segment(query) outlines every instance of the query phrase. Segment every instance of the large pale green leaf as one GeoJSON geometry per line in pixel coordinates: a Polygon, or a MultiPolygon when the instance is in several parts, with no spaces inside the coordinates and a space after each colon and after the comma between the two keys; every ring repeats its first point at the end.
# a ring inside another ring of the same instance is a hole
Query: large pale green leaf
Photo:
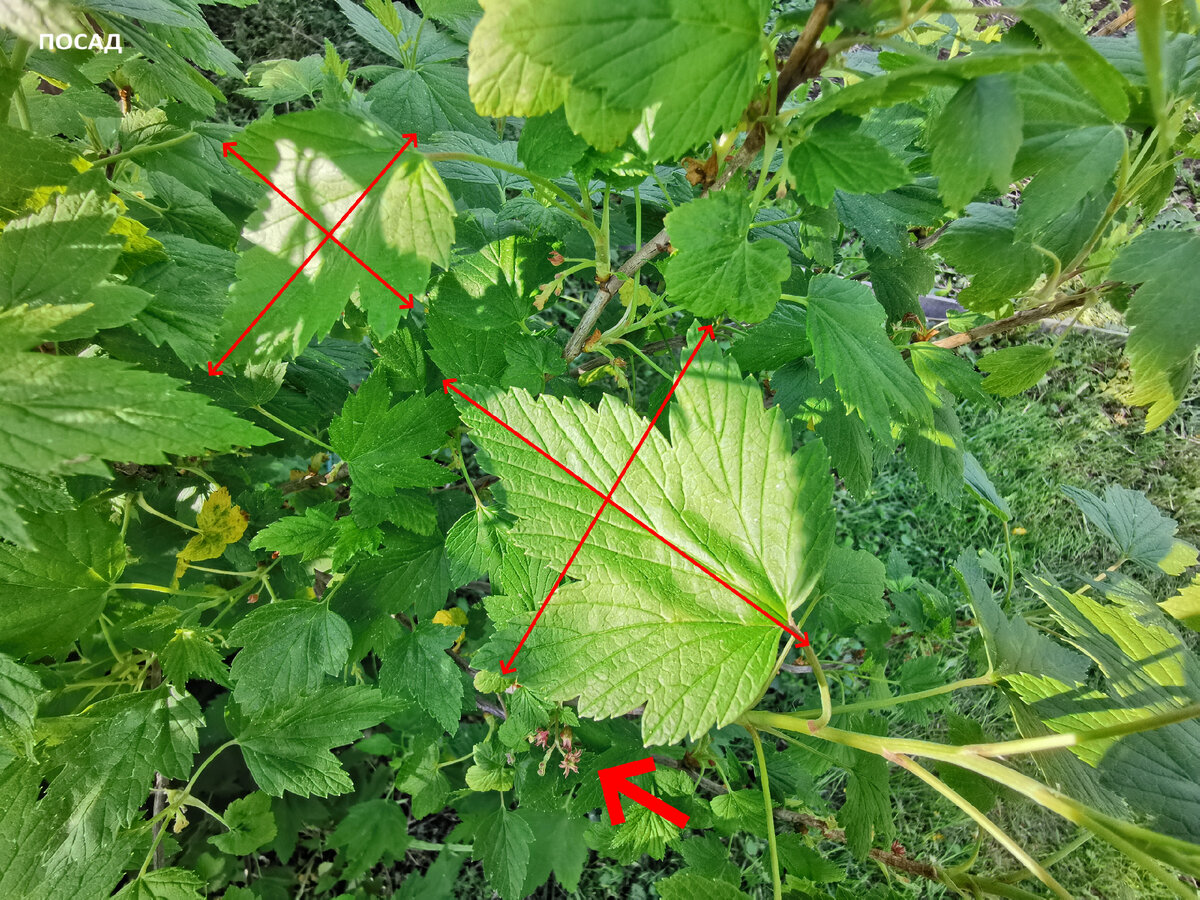
{"type": "Polygon", "coordinates": [[[1126,318],[1132,329],[1127,346],[1135,380],[1135,402],[1150,404],[1146,425],[1147,430],[1162,424],[1181,402],[1190,380],[1193,356],[1200,341],[1200,297],[1194,288],[1200,279],[1200,233],[1186,231],[1146,231],[1133,240],[1122,252],[1109,270],[1109,278],[1141,284],[1130,303],[1126,318]]]}
{"type": "Polygon", "coordinates": [[[502,7],[488,8],[472,39],[472,96],[481,112],[528,115],[552,110],[560,101],[555,93],[565,84],[602,95],[606,103],[619,110],[648,110],[644,121],[648,151],[658,158],[674,157],[738,120],[755,90],[766,9],[759,0],[706,0],[700,3],[663,0],[614,5],[603,0],[520,0],[502,7]],[[480,88],[486,85],[508,102],[488,102],[480,88]],[[506,74],[514,87],[497,88],[506,74]],[[477,57],[487,76],[474,73],[477,57]],[[539,77],[529,78],[530,61],[539,77]],[[498,52],[508,53],[503,62],[496,59],[498,52]]]}
{"type": "Polygon", "coordinates": [[[679,251],[667,268],[667,287],[672,299],[699,316],[713,316],[727,311],[734,319],[756,321],[766,318],[778,301],[782,283],[792,271],[786,247],[774,238],[748,242],[749,228],[753,214],[745,197],[740,197],[733,191],[724,191],[678,207],[666,216],[665,223],[671,234],[672,243],[679,251]]]}
{"type": "Polygon", "coordinates": [[[866,285],[831,275],[819,275],[810,282],[807,303],[809,334],[817,367],[823,379],[832,378],[847,409],[857,411],[879,440],[890,441],[892,420],[933,426],[932,407],[924,388],[885,333],[886,314],[866,285]]]}
{"type": "MultiPolygon", "coordinates": [[[[559,588],[516,663],[521,682],[549,697],[579,697],[581,714],[612,718],[645,702],[642,726],[646,743],[672,742],[734,720],[758,697],[771,672],[782,629],[612,508],[604,513],[576,558],[568,581],[559,588]]],[[[764,410],[759,387],[741,378],[734,362],[706,345],[681,382],[669,413],[671,441],[652,429],[613,499],[783,621],[811,595],[828,554],[832,535],[831,484],[822,447],[814,442],[793,456],[791,435],[778,411],[764,410]]],[[[463,411],[490,469],[502,477],[509,510],[518,517],[509,539],[556,570],[563,567],[601,500],[481,414],[463,411]]],[[[597,411],[575,400],[531,399],[523,390],[487,397],[487,407],[602,491],[612,484],[648,424],[626,405],[606,398],[597,411]]]]}
{"type": "Polygon", "coordinates": [[[512,6],[501,0],[480,0],[484,13],[472,32],[468,67],[470,97],[480,115],[509,115],[534,116],[552,111],[562,104],[567,95],[567,80],[530,56],[524,47],[511,43],[503,31],[512,6]]]}

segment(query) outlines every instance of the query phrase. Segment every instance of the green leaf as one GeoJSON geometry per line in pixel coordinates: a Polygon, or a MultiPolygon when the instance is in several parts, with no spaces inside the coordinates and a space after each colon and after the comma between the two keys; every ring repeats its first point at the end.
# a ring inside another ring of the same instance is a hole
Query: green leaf
{"type": "Polygon", "coordinates": [[[422,142],[440,132],[460,132],[486,140],[495,136],[495,127],[476,113],[468,94],[468,71],[460,66],[447,63],[432,63],[416,69],[407,68],[394,72],[374,85],[366,94],[371,103],[371,112],[400,132],[415,133],[422,142]]]}
{"type": "Polygon", "coordinates": [[[414,165],[400,164],[384,188],[382,196],[381,223],[390,246],[401,254],[410,253],[424,260],[449,269],[450,251],[454,241],[454,203],[438,173],[428,161],[422,159],[414,165]]]}
{"type": "Polygon", "coordinates": [[[1078,653],[1058,643],[1031,625],[1019,614],[1008,618],[994,598],[976,555],[965,550],[954,564],[953,569],[978,619],[991,667],[1001,675],[1024,673],[1050,676],[1064,683],[1073,684],[1082,682],[1087,670],[1086,660],[1078,653]]]}
{"type": "Polygon", "coordinates": [[[589,823],[584,817],[568,815],[565,811],[541,812],[526,810],[522,815],[525,822],[530,828],[534,841],[525,880],[520,896],[531,895],[548,880],[552,872],[559,885],[568,892],[577,891],[584,866],[588,858],[588,847],[584,840],[584,833],[589,823]]]}
{"type": "Polygon", "coordinates": [[[811,351],[808,341],[806,316],[803,307],[789,302],[780,302],[764,321],[745,332],[734,337],[731,343],[731,352],[743,371],[748,373],[776,369],[794,359],[808,355],[811,351]]]}
{"type": "Polygon", "coordinates": [[[505,900],[517,900],[521,895],[521,889],[525,882],[534,834],[521,813],[510,812],[504,805],[482,817],[476,822],[473,855],[481,863],[490,885],[505,900]]]}
{"type": "Polygon", "coordinates": [[[1031,6],[1022,10],[1020,17],[1036,31],[1045,46],[1060,53],[1066,66],[1075,75],[1078,82],[1110,119],[1116,122],[1125,122],[1130,111],[1126,90],[1130,85],[1116,68],[1099,53],[1086,38],[1058,17],[1042,9],[1031,6]]]}
{"type": "Polygon", "coordinates": [[[444,606],[450,583],[447,562],[440,533],[428,536],[419,536],[391,530],[385,533],[384,546],[378,554],[363,560],[350,572],[333,605],[336,610],[344,599],[349,604],[362,603],[386,616],[415,608],[418,617],[430,617],[444,606]]]}
{"type": "Polygon", "coordinates": [[[271,798],[260,790],[231,801],[223,815],[228,831],[209,837],[210,842],[223,852],[237,856],[244,856],[272,841],[277,833],[276,821],[271,809],[271,798]]]}
{"type": "Polygon", "coordinates": [[[233,627],[228,634],[228,643],[243,648],[234,659],[230,672],[235,684],[233,697],[245,711],[256,711],[274,702],[282,702],[292,697],[310,693],[324,682],[325,675],[338,675],[345,665],[352,642],[351,631],[343,618],[318,601],[295,600],[276,602],[257,608],[233,627]]]}
{"type": "Polygon", "coordinates": [[[198,455],[209,449],[226,450],[235,445],[261,445],[278,439],[221,408],[211,406],[203,396],[178,389],[182,383],[160,374],[135,370],[128,364],[111,359],[12,353],[0,357],[0,416],[8,426],[0,436],[0,455],[46,473],[110,475],[102,459],[149,464],[166,463],[166,454],[198,455]]]}
{"type": "Polygon", "coordinates": [[[1003,522],[1009,522],[1012,516],[1011,509],[1007,502],[999,493],[983,468],[973,454],[968,451],[963,453],[963,477],[968,487],[985,506],[1003,522]]]}
{"type": "Polygon", "coordinates": [[[125,550],[118,525],[104,516],[94,504],[74,509],[30,517],[27,527],[31,550],[0,543],[0,651],[19,657],[61,653],[93,623],[103,609],[110,587],[125,567],[125,550]]]}
{"type": "Polygon", "coordinates": [[[902,436],[907,460],[917,473],[923,484],[942,497],[956,503],[963,486],[963,458],[964,436],[954,406],[954,398],[948,391],[939,388],[930,392],[934,420],[932,426],[911,425],[904,429],[902,436]]]}
{"type": "MultiPolygon", "coordinates": [[[[844,826],[847,846],[856,859],[864,859],[876,840],[888,841],[895,835],[889,779],[890,774],[887,762],[881,757],[864,753],[856,753],[845,787],[846,801],[838,813],[839,822],[844,826]]],[[[870,724],[882,727],[887,723],[877,719],[870,724]]]]}
{"type": "MultiPolygon", "coordinates": [[[[580,581],[561,585],[517,661],[519,680],[547,699],[580,697],[580,714],[598,718],[617,716],[645,702],[642,726],[646,743],[669,743],[736,719],[758,695],[770,673],[782,630],[715,581],[622,516],[605,513],[579,551],[570,573],[580,581]]],[[[776,410],[764,410],[759,386],[740,379],[736,365],[712,346],[702,347],[678,388],[669,414],[671,442],[653,429],[612,498],[783,621],[810,595],[823,569],[831,538],[830,482],[823,450],[815,443],[791,455],[792,438],[776,410]]],[[[480,461],[503,478],[508,509],[517,517],[509,540],[554,569],[563,566],[600,500],[484,416],[466,408],[463,413],[484,456],[480,461]]],[[[595,485],[611,485],[647,424],[629,407],[606,399],[598,412],[579,402],[543,397],[535,402],[521,390],[487,397],[487,408],[595,485]]]]}
{"type": "MultiPolygon", "coordinates": [[[[6,149],[6,166],[4,183],[0,188],[0,219],[7,220],[25,212],[25,205],[37,187],[64,185],[79,174],[72,162],[78,158],[66,143],[0,123],[0,141],[6,149]]],[[[20,19],[14,24],[10,8],[6,27],[14,28],[20,24],[20,19]]],[[[17,16],[27,3],[23,0],[18,5],[17,16]]],[[[62,199],[50,202],[48,209],[53,209],[62,199]]],[[[73,22],[73,13],[67,13],[67,22],[73,22]]],[[[76,27],[72,24],[64,31],[76,27]]],[[[38,40],[37,36],[31,36],[31,40],[38,40]]],[[[38,3],[44,10],[47,5],[38,3]]],[[[54,277],[51,272],[47,277],[54,277]]]]}
{"type": "Polygon", "coordinates": [[[989,75],[967,82],[955,94],[931,125],[932,169],[939,179],[939,192],[951,209],[961,209],[990,183],[999,192],[1006,192],[1012,180],[1013,164],[1022,141],[1022,110],[1011,77],[1004,75],[989,75]]]}
{"type": "Polygon", "coordinates": [[[438,767],[438,752],[436,744],[431,744],[423,757],[419,766],[398,783],[398,787],[411,795],[410,812],[413,819],[418,820],[443,809],[451,789],[449,781],[438,767]]]}
{"type": "Polygon", "coordinates": [[[117,207],[102,201],[94,192],[67,196],[55,194],[39,211],[8,223],[0,237],[0,309],[21,304],[67,304],[83,298],[113,269],[121,250],[123,239],[110,231],[117,217],[117,207]],[[41,264],[51,257],[56,263],[52,266],[41,264]]]}
{"type": "Polygon", "coordinates": [[[338,4],[356,32],[377,50],[405,65],[437,63],[459,58],[462,54],[461,46],[448,35],[426,23],[422,16],[404,7],[396,7],[389,2],[367,3],[365,8],[347,0],[338,0],[338,4]]]}
{"type": "Polygon", "coordinates": [[[169,778],[189,778],[203,717],[196,699],[179,695],[163,686],[153,690],[124,695],[92,704],[78,719],[72,738],[54,749],[53,761],[63,769],[52,781],[45,797],[49,808],[70,810],[71,830],[68,839],[52,853],[55,860],[78,862],[99,842],[111,842],[119,830],[129,825],[145,802],[155,771],[169,778]]]}
{"type": "Polygon", "coordinates": [[[1180,589],[1179,593],[1158,604],[1168,614],[1194,630],[1200,631],[1200,579],[1194,579],[1192,583],[1180,589]]]}
{"type": "Polygon", "coordinates": [[[741,871],[730,859],[730,851],[714,833],[691,836],[681,842],[678,849],[687,863],[689,872],[704,878],[725,882],[736,887],[742,883],[741,871]]]}
{"type": "Polygon", "coordinates": [[[346,862],[341,876],[348,880],[356,879],[381,862],[388,865],[403,856],[409,840],[405,813],[397,802],[386,799],[376,799],[354,804],[329,837],[328,845],[341,851],[340,855],[346,862]]]}
{"type": "Polygon", "coordinates": [[[719,819],[723,819],[736,828],[764,837],[767,833],[767,826],[761,791],[755,789],[741,789],[714,796],[711,802],[712,813],[719,819]]]}
{"type": "Polygon", "coordinates": [[[869,490],[872,478],[874,446],[866,425],[860,416],[847,411],[832,380],[821,381],[812,359],[799,359],[775,372],[772,378],[772,386],[776,393],[775,402],[788,414],[806,422],[826,444],[835,469],[849,491],[857,497],[864,498],[869,490]]]}
{"type": "Polygon", "coordinates": [[[523,127],[518,144],[517,155],[522,164],[533,173],[551,178],[565,175],[575,163],[579,161],[587,149],[587,142],[571,131],[565,112],[557,110],[548,114],[528,119],[523,127]]]}
{"type": "Polygon", "coordinates": [[[654,888],[663,900],[694,900],[700,896],[709,900],[747,900],[749,895],[739,890],[737,886],[724,881],[711,879],[685,870],[654,882],[654,888]]]}
{"type": "Polygon", "coordinates": [[[1022,190],[1016,221],[1016,237],[1021,240],[1034,240],[1062,215],[1088,196],[1099,196],[1113,177],[1127,147],[1123,129],[1116,126],[1073,127],[1031,137],[1022,146],[1016,162],[1018,174],[1035,176],[1022,190]]]}
{"type": "Polygon", "coordinates": [[[1050,265],[1049,259],[1029,242],[1017,239],[1015,229],[1017,213],[1013,210],[994,205],[969,204],[965,216],[952,222],[936,245],[939,254],[960,272],[974,276],[969,286],[960,293],[959,300],[968,309],[999,318],[1012,312],[1012,299],[1023,294],[1050,265]]]}
{"type": "Polygon", "coordinates": [[[174,867],[170,867],[147,872],[126,885],[116,896],[117,900],[200,900],[204,886],[200,878],[192,871],[174,867]]]}
{"type": "MultiPolygon", "coordinates": [[[[1103,676],[1105,691],[1085,691],[1047,679],[1013,678],[1009,680],[1053,732],[1068,733],[1136,720],[1151,714],[1170,711],[1199,700],[1200,664],[1152,601],[1150,595],[1132,580],[1115,573],[1101,587],[1110,602],[1103,604],[1082,593],[1070,593],[1042,579],[1029,580],[1030,587],[1045,601],[1069,639],[1092,659],[1103,676]]],[[[1138,735],[1092,741],[1070,748],[1079,757],[1100,767],[1101,782],[1128,802],[1132,809],[1152,818],[1156,833],[1135,828],[1141,838],[1160,833],[1156,858],[1169,858],[1172,849],[1162,835],[1194,843],[1200,842],[1200,783],[1194,763],[1200,759],[1200,722],[1190,719],[1138,735]]]]}
{"type": "Polygon", "coordinates": [[[906,246],[900,254],[890,255],[868,245],[864,249],[864,255],[868,263],[873,291],[877,299],[887,312],[889,322],[899,321],[906,315],[911,314],[923,319],[924,315],[920,298],[934,287],[937,268],[930,255],[914,246],[906,246]]]}
{"type": "Polygon", "coordinates": [[[465,775],[466,784],[472,790],[481,792],[492,791],[510,791],[514,786],[514,770],[506,765],[506,750],[500,745],[490,742],[476,743],[473,748],[473,764],[468,769],[465,775]]]}
{"type": "Polygon", "coordinates": [[[781,864],[790,876],[807,879],[818,884],[834,883],[846,879],[846,870],[835,864],[810,847],[803,843],[804,838],[798,834],[784,834],[777,837],[778,852],[781,864]]]}
{"type": "MultiPolygon", "coordinates": [[[[523,0],[501,9],[487,9],[472,39],[472,67],[479,29],[498,28],[499,36],[508,49],[527,56],[576,87],[603,94],[607,102],[618,109],[653,109],[647,123],[649,153],[657,158],[675,157],[738,120],[757,86],[758,65],[763,41],[764,5],[756,0],[739,0],[706,8],[703,16],[665,0],[615,8],[601,0],[523,0]],[[502,20],[494,26],[489,20],[493,16],[502,20]]],[[[533,114],[533,109],[500,108],[487,110],[504,114],[533,114]]]]}
{"type": "Polygon", "coordinates": [[[857,411],[878,440],[890,443],[892,419],[932,425],[932,409],[924,388],[903,360],[898,349],[888,339],[884,329],[886,315],[866,285],[829,275],[818,275],[810,283],[807,304],[809,334],[817,367],[823,379],[832,378],[847,409],[857,411]]]}
{"type": "Polygon", "coordinates": [[[1150,569],[1160,569],[1170,575],[1179,575],[1197,562],[1197,549],[1190,544],[1175,537],[1178,527],[1175,520],[1161,513],[1142,492],[1113,485],[1106,486],[1103,498],[1083,489],[1063,485],[1061,489],[1078,506],[1090,522],[1115,544],[1122,557],[1150,569]]]}
{"type": "Polygon", "coordinates": [[[25,746],[26,751],[32,751],[33,724],[37,714],[38,696],[42,690],[41,680],[34,671],[23,666],[7,655],[0,652],[0,725],[13,732],[25,746]]]}
{"type": "Polygon", "coordinates": [[[919,341],[908,346],[914,371],[930,391],[941,385],[958,397],[990,405],[993,401],[981,386],[981,377],[969,361],[959,356],[951,350],[926,341],[919,341]]]}
{"type": "Polygon", "coordinates": [[[837,190],[852,194],[871,194],[884,192],[910,183],[913,177],[905,165],[872,137],[859,131],[860,121],[836,114],[818,122],[806,138],[792,149],[788,159],[788,169],[799,193],[814,206],[824,207],[831,203],[837,190]]]}
{"type": "Polygon", "coordinates": [[[331,503],[307,508],[301,515],[285,516],[257,532],[249,544],[250,549],[266,549],[285,555],[299,555],[302,561],[309,562],[324,555],[337,539],[336,505],[331,503]]]}
{"type": "Polygon", "coordinates": [[[356,489],[383,497],[391,496],[397,488],[437,486],[455,480],[455,471],[423,458],[439,449],[448,440],[447,433],[457,422],[451,405],[444,397],[413,395],[393,405],[385,376],[374,375],[362,383],[357,393],[347,399],[340,416],[331,423],[329,429],[330,443],[347,464],[356,489]]]}
{"type": "Polygon", "coordinates": [[[889,610],[883,599],[885,584],[885,568],[883,563],[868,552],[836,547],[831,552],[821,584],[821,599],[827,604],[832,604],[839,615],[857,624],[876,622],[887,618],[889,610]]]}
{"type": "Polygon", "coordinates": [[[495,510],[479,505],[473,510],[467,513],[452,526],[446,536],[446,554],[449,561],[451,581],[455,587],[464,585],[473,580],[498,573],[501,565],[504,542],[504,527],[495,510]]]}
{"type": "Polygon", "coordinates": [[[1126,345],[1135,381],[1135,402],[1149,405],[1146,424],[1147,431],[1162,424],[1179,405],[1189,384],[1193,356],[1200,341],[1200,305],[1194,287],[1200,277],[1200,235],[1192,231],[1145,231],[1124,248],[1109,270],[1110,279],[1142,284],[1130,302],[1126,318],[1132,330],[1126,345]]]}
{"type": "Polygon", "coordinates": [[[229,685],[229,672],[221,653],[207,637],[208,629],[193,630],[189,629],[177,629],[175,634],[159,653],[159,658],[165,677],[182,690],[191,678],[200,678],[225,686],[229,685]]]}
{"type": "Polygon", "coordinates": [[[521,43],[512,42],[504,32],[507,21],[512,12],[511,4],[492,0],[482,0],[483,16],[475,26],[471,36],[468,65],[470,97],[480,115],[507,116],[535,116],[552,111],[562,104],[567,95],[567,80],[556,74],[547,66],[534,60],[521,43]]]}
{"type": "Polygon", "coordinates": [[[286,790],[301,796],[326,796],[350,792],[354,785],[329,749],[356,741],[363,729],[377,724],[394,711],[394,704],[385,700],[376,689],[357,686],[324,686],[311,695],[289,697],[283,702],[249,716],[234,704],[225,718],[241,749],[247,766],[256,783],[271,796],[281,797],[286,790]]]}
{"type": "Polygon", "coordinates": [[[678,207],[666,216],[665,224],[678,251],[667,267],[667,287],[672,300],[699,316],[715,316],[726,311],[734,318],[745,322],[765,319],[778,302],[782,282],[790,275],[791,267],[786,248],[774,238],[748,242],[749,228],[753,214],[745,197],[738,197],[736,191],[723,191],[678,207]]]}
{"type": "Polygon", "coordinates": [[[381,655],[380,687],[386,696],[410,696],[451,735],[457,732],[462,707],[463,687],[461,673],[454,662],[444,651],[455,643],[458,630],[427,622],[419,622],[412,631],[403,628],[399,637],[381,655]]]}

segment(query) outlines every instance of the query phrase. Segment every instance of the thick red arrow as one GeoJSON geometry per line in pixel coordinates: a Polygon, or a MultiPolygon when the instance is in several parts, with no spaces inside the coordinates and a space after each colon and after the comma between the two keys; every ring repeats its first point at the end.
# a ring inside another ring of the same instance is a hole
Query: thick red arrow
{"type": "MultiPolygon", "coordinates": [[[[633,522],[735,595],[795,639],[798,647],[809,646],[809,640],[806,632],[800,633],[760,606],[756,602],[671,541],[610,497],[609,504],[633,522]]],[[[446,393],[453,391],[469,403],[582,485],[603,499],[605,495],[601,490],[576,473],[458,388],[453,386],[457,379],[445,379],[442,384],[446,393]]]]}
{"type": "MultiPolygon", "coordinates": [[[[216,363],[208,362],[208,375],[213,376],[222,374],[221,367],[236,348],[255,327],[274,303],[291,284],[328,241],[332,240],[344,249],[398,296],[397,292],[356,256],[337,240],[333,235],[353,212],[367,195],[408,148],[417,146],[417,136],[409,133],[405,144],[391,159],[335,224],[332,229],[326,230],[301,209],[235,151],[236,142],[223,142],[223,153],[227,157],[231,152],[263,179],[286,200],[298,209],[325,235],[282,286],[272,297],[260,312],[216,363]]],[[[411,295],[407,298],[408,306],[401,304],[401,308],[411,308],[412,300],[411,295]]]]}
{"type": "Polygon", "coordinates": [[[654,758],[649,757],[635,761],[597,771],[604,799],[611,823],[617,825],[624,823],[625,819],[620,794],[625,796],[682,829],[686,826],[689,816],[628,780],[632,777],[655,771],[654,758]]]}

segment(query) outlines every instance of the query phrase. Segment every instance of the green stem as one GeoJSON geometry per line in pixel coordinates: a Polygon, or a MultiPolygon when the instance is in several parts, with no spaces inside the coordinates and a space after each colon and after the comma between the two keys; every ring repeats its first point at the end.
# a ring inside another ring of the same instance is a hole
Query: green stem
{"type": "Polygon", "coordinates": [[[1008,568],[1008,576],[1004,598],[1004,602],[1007,603],[1011,597],[1014,586],[1015,578],[1015,569],[1010,530],[1009,525],[1007,521],[1002,521],[1007,556],[1008,568]]]}
{"type": "Polygon", "coordinates": [[[1084,743],[1112,738],[1154,729],[1200,717],[1200,703],[1194,703],[1167,711],[1083,732],[1071,732],[979,745],[965,745],[963,749],[982,757],[1001,757],[1018,754],[1041,752],[1071,747],[1084,743]]]}
{"type": "Polygon", "coordinates": [[[606,184],[602,197],[602,207],[601,222],[596,235],[593,235],[595,254],[596,282],[606,282],[611,276],[610,223],[610,193],[606,184]]]}
{"type": "Polygon", "coordinates": [[[206,592],[175,589],[164,586],[146,583],[117,583],[110,586],[113,590],[138,590],[149,591],[173,595],[211,598],[215,595],[206,592]]]}
{"type": "Polygon", "coordinates": [[[331,453],[336,453],[330,445],[294,426],[277,416],[268,411],[260,405],[256,405],[251,408],[276,424],[331,453]]]}
{"type": "Polygon", "coordinates": [[[831,719],[833,712],[828,682],[820,662],[812,648],[811,644],[805,644],[804,649],[805,657],[812,670],[817,682],[821,703],[821,708],[817,719],[809,723],[809,727],[819,729],[825,727],[831,719]]]}
{"type": "MultiPolygon", "coordinates": [[[[178,794],[174,802],[169,805],[150,822],[165,820],[175,813],[186,801],[199,778],[208,766],[226,749],[237,744],[237,740],[230,740],[216,748],[199,766],[185,786],[178,794]]],[[[137,876],[138,879],[145,875],[154,857],[155,852],[165,833],[166,828],[160,828],[151,845],[137,876]]]]}
{"type": "Polygon", "coordinates": [[[886,756],[890,761],[912,773],[950,801],[964,812],[985,830],[1036,877],[1057,895],[1065,900],[1071,900],[1071,895],[1031,856],[1010,836],[972,804],[926,769],[906,756],[893,754],[886,756]]]}
{"type": "Polygon", "coordinates": [[[243,572],[214,568],[205,567],[189,563],[189,569],[214,574],[241,577],[252,577],[259,575],[259,570],[243,572]]]}
{"type": "Polygon", "coordinates": [[[405,843],[405,848],[409,850],[435,851],[446,850],[457,852],[471,852],[474,846],[465,844],[453,843],[439,843],[410,838],[405,843]]]}
{"type": "Polygon", "coordinates": [[[632,343],[621,338],[617,338],[610,343],[620,344],[629,348],[650,367],[669,382],[672,380],[670,375],[658,366],[639,348],[632,343]]]}
{"type": "Polygon", "coordinates": [[[451,760],[439,763],[434,767],[439,769],[451,766],[469,760],[473,759],[473,750],[472,752],[456,759],[451,760]]]}
{"type": "Polygon", "coordinates": [[[196,136],[196,132],[188,132],[182,135],[154,144],[141,144],[124,151],[92,160],[88,160],[93,164],[102,164],[106,166],[148,153],[169,148],[183,143],[196,136]]]}
{"type": "Polygon", "coordinates": [[[23,87],[21,83],[21,77],[27,58],[32,46],[30,41],[19,37],[14,45],[11,57],[0,61],[4,68],[9,69],[13,74],[14,89],[11,95],[5,95],[0,103],[0,122],[7,121],[10,98],[16,109],[18,122],[23,129],[27,131],[31,130],[31,122],[23,87]]]}
{"type": "Polygon", "coordinates": [[[763,798],[767,829],[774,900],[782,900],[782,888],[774,823],[773,806],[770,794],[767,768],[762,744],[756,729],[751,727],[747,729],[753,741],[758,762],[759,776],[763,798]]]}
{"type": "Polygon", "coordinates": [[[145,500],[143,495],[139,493],[136,500],[138,506],[147,512],[161,519],[190,532],[199,534],[200,532],[198,528],[188,525],[161,512],[149,505],[145,500]]]}
{"type": "MultiPolygon", "coordinates": [[[[990,673],[978,677],[959,680],[946,685],[894,697],[860,701],[833,707],[831,711],[833,715],[860,711],[889,708],[893,706],[925,699],[969,687],[992,685],[996,683],[995,676],[990,673]]],[[[790,714],[800,719],[811,720],[822,713],[821,708],[801,711],[790,714]]]]}

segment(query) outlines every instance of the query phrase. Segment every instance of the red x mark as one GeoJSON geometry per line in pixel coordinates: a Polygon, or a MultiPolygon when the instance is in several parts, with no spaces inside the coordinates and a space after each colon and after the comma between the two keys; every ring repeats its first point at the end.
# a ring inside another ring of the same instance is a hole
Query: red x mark
{"type": "Polygon", "coordinates": [[[231,153],[319,230],[324,235],[322,239],[230,347],[215,365],[210,361],[208,365],[208,375],[222,375],[221,366],[241,342],[258,323],[276,301],[327,242],[331,241],[344,251],[401,301],[400,309],[411,309],[414,301],[410,293],[406,298],[337,238],[334,234],[398,159],[408,148],[417,146],[417,136],[409,133],[405,144],[391,159],[336,223],[332,229],[327,229],[234,149],[236,142],[223,142],[223,153],[227,158],[231,153]]]}
{"type": "Polygon", "coordinates": [[[602,499],[602,503],[509,659],[501,662],[500,667],[505,674],[511,674],[514,669],[514,662],[529,635],[564,578],[606,507],[610,505],[760,613],[795,639],[799,647],[809,646],[808,633],[798,633],[794,628],[780,620],[685,551],[612,499],[614,494],[703,343],[705,339],[715,339],[712,326],[705,326],[700,329],[702,336],[675,380],[611,488],[605,493],[587,481],[477,402],[454,385],[455,379],[444,379],[443,384],[445,392],[453,391],[481,412],[515,436],[528,446],[602,499]]]}

